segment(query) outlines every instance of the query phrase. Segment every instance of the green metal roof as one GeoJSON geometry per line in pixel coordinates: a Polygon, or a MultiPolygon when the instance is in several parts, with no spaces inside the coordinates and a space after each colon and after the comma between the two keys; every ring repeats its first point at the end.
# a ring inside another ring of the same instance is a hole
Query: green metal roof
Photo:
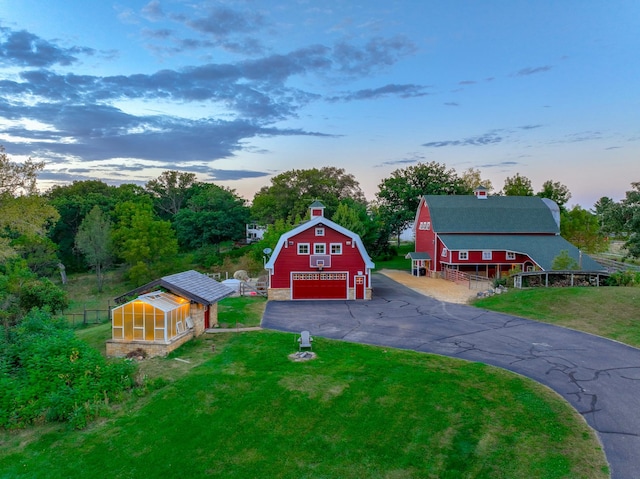
{"type": "Polygon", "coordinates": [[[470,235],[444,234],[439,236],[444,245],[451,251],[480,251],[484,250],[499,251],[507,251],[526,254],[530,257],[544,270],[551,270],[553,260],[565,249],[573,259],[581,265],[583,270],[590,271],[600,271],[606,269],[587,255],[583,253],[580,259],[580,250],[559,235],[470,235]]]}
{"type": "Polygon", "coordinates": [[[432,259],[428,252],[410,252],[405,255],[406,260],[407,259],[418,260],[430,260],[432,259]]]}
{"type": "Polygon", "coordinates": [[[559,227],[554,218],[552,210],[540,197],[528,196],[489,196],[483,199],[479,199],[474,195],[425,195],[424,198],[430,210],[433,230],[440,234],[445,233],[497,233],[508,234],[512,233],[527,234],[543,233],[550,234],[559,233],[559,227]]]}

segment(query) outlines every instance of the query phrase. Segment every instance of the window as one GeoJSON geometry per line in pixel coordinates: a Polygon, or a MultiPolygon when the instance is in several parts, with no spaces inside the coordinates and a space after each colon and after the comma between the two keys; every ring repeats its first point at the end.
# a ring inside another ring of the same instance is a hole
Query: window
{"type": "Polygon", "coordinates": [[[309,244],[307,243],[299,243],[298,246],[298,254],[301,255],[308,255],[309,253],[309,244]]]}
{"type": "Polygon", "coordinates": [[[323,243],[315,243],[314,246],[314,254],[325,254],[326,249],[326,245],[323,243]]]}
{"type": "Polygon", "coordinates": [[[325,231],[323,227],[317,227],[319,228],[315,228],[315,236],[323,236],[325,235],[325,231]]]}
{"type": "Polygon", "coordinates": [[[340,243],[332,243],[330,246],[332,255],[338,255],[342,254],[342,244],[340,243]]]}
{"type": "Polygon", "coordinates": [[[419,230],[430,230],[430,222],[426,221],[422,221],[424,222],[420,222],[419,226],[419,230]]]}
{"type": "Polygon", "coordinates": [[[468,251],[460,251],[458,254],[459,261],[460,260],[468,260],[468,251]]]}
{"type": "Polygon", "coordinates": [[[509,260],[515,260],[516,258],[516,253],[512,252],[507,252],[506,255],[506,259],[509,260]]]}
{"type": "Polygon", "coordinates": [[[441,256],[446,257],[448,253],[448,250],[445,246],[442,250],[441,256]]]}
{"type": "Polygon", "coordinates": [[[485,260],[491,260],[492,258],[492,251],[483,251],[482,254],[482,259],[485,260]]]}

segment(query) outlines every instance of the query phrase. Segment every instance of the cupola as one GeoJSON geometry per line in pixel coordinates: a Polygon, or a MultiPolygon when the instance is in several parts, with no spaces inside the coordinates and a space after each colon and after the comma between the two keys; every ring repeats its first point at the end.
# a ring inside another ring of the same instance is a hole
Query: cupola
{"type": "Polygon", "coordinates": [[[316,200],[310,206],[310,218],[312,219],[316,217],[324,217],[324,211],[325,207],[320,201],[316,200]]]}

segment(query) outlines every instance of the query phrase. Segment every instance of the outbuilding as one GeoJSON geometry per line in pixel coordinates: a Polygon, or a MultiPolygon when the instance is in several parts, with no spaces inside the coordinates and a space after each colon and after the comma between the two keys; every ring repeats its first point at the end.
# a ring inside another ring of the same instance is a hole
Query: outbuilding
{"type": "Polygon", "coordinates": [[[273,300],[301,300],[320,299],[343,300],[371,299],[372,294],[371,281],[371,272],[375,266],[368,254],[359,235],[324,217],[324,205],[316,200],[310,207],[310,219],[281,236],[271,256],[265,266],[269,274],[268,299],[273,300]]]}
{"type": "Polygon", "coordinates": [[[181,273],[166,276],[128,292],[115,299],[116,303],[123,303],[111,310],[112,338],[107,343],[107,355],[113,357],[123,357],[133,352],[142,350],[149,357],[164,356],[189,340],[200,335],[207,329],[217,324],[217,302],[234,293],[232,289],[201,273],[192,270],[181,273]]]}

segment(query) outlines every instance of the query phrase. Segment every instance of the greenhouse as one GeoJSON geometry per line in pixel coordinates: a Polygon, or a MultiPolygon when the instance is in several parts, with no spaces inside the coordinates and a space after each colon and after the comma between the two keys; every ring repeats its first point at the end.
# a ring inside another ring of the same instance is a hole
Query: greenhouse
{"type": "Polygon", "coordinates": [[[113,309],[112,314],[112,340],[135,341],[146,341],[167,343],[182,335],[193,326],[190,316],[190,301],[166,292],[153,292],[140,296],[136,299],[113,309]]]}

